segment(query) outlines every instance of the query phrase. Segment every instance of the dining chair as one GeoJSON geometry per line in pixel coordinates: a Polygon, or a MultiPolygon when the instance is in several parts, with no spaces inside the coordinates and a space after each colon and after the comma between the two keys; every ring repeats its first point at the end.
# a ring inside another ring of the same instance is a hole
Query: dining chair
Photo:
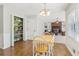
{"type": "Polygon", "coordinates": [[[36,37],[35,39],[34,37],[33,44],[33,56],[49,56],[50,55],[51,47],[50,49],[50,44],[46,41],[44,40],[40,37],[36,37]]]}
{"type": "Polygon", "coordinates": [[[54,42],[55,37],[53,33],[53,35],[47,34],[45,35],[43,35],[41,36],[43,40],[48,42],[49,44],[49,51],[50,49],[49,54],[51,56],[53,56],[53,52],[54,42]]]}

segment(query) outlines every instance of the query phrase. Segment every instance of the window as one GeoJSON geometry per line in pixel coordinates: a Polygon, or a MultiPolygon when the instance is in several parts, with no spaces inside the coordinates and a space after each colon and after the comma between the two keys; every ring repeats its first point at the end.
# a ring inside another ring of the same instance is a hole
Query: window
{"type": "Polygon", "coordinates": [[[75,39],[76,28],[75,27],[75,11],[72,11],[68,16],[68,35],[74,39],[75,39]]]}
{"type": "Polygon", "coordinates": [[[76,12],[76,41],[79,42],[79,9],[77,9],[76,12]]]}

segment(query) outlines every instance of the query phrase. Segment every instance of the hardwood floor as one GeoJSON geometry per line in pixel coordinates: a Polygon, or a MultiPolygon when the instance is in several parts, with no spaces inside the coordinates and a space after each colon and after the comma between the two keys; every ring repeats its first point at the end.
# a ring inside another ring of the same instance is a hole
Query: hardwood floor
{"type": "MultiPolygon", "coordinates": [[[[15,42],[15,46],[13,47],[8,48],[4,50],[0,49],[0,55],[3,56],[32,56],[32,40],[26,40],[28,41],[23,41],[15,42]]],[[[68,50],[64,44],[56,43],[55,42],[54,51],[53,49],[54,56],[71,56],[70,52],[68,50]]]]}

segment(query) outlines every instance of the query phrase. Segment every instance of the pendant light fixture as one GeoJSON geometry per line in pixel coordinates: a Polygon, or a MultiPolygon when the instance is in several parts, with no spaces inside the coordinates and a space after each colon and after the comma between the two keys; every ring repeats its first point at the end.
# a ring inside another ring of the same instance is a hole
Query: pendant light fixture
{"type": "Polygon", "coordinates": [[[44,3],[44,8],[40,11],[40,15],[43,16],[49,16],[50,13],[46,6],[46,3],[44,3]]]}

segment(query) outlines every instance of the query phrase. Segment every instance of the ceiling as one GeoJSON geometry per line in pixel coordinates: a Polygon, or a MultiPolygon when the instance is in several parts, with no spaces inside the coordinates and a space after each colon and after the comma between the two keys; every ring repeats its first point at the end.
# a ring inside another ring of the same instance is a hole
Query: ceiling
{"type": "MultiPolygon", "coordinates": [[[[12,6],[14,9],[20,10],[30,14],[32,13],[36,14],[40,12],[38,11],[42,11],[40,10],[43,9],[44,5],[43,3],[9,3],[8,5],[12,6]]],[[[61,11],[66,9],[69,4],[67,3],[47,3],[46,6],[51,12],[56,12],[61,11]]],[[[1,5],[1,4],[0,3],[0,5],[1,5]]]]}

